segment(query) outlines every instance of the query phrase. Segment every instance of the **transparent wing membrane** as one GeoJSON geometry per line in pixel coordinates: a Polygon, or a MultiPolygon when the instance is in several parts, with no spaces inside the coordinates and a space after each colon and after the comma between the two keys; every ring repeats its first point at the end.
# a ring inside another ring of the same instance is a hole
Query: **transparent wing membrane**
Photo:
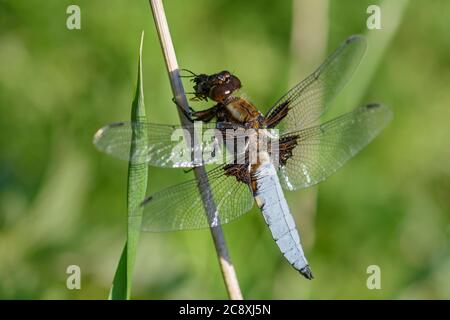
{"type": "MultiPolygon", "coordinates": [[[[196,123],[191,126],[166,125],[138,122],[120,122],[108,125],[98,130],[94,137],[93,143],[99,150],[119,159],[136,163],[146,163],[151,166],[164,167],[193,167],[206,164],[223,163],[227,154],[223,144],[225,140],[223,133],[216,128],[217,123],[196,123]],[[137,139],[132,139],[133,132],[137,133],[137,139]]],[[[220,123],[223,128],[236,128],[235,124],[220,123]]]]}
{"type": "Polygon", "coordinates": [[[379,134],[382,129],[389,123],[392,118],[392,112],[388,107],[377,104],[371,104],[356,109],[353,111],[317,126],[297,131],[284,135],[284,137],[296,137],[297,146],[293,150],[292,156],[288,159],[285,166],[280,166],[279,173],[284,189],[293,190],[312,186],[322,181],[331,175],[379,134]]]}
{"type": "Polygon", "coordinates": [[[357,67],[366,49],[366,42],[364,37],[360,36],[352,36],[345,41],[335,52],[331,54],[319,68],[313,73],[295,86],[276,102],[267,114],[266,118],[273,117],[284,106],[288,107],[289,111],[285,118],[277,126],[282,133],[306,128],[316,125],[321,116],[325,114],[329,107],[331,102],[338,92],[342,89],[357,67]]]}
{"type": "Polygon", "coordinates": [[[151,231],[155,232],[168,231],[199,229],[221,224],[225,224],[236,219],[251,209],[253,205],[253,197],[250,188],[247,184],[240,182],[233,176],[228,176],[224,174],[224,166],[220,166],[208,172],[208,181],[197,182],[197,180],[191,180],[168,188],[151,195],[143,201],[144,210],[142,226],[142,231],[151,231]],[[207,218],[202,199],[205,199],[208,205],[215,204],[216,208],[215,215],[209,219],[207,218]],[[209,184],[212,193],[206,193],[204,188],[199,188],[198,184],[203,185],[209,184]]]}

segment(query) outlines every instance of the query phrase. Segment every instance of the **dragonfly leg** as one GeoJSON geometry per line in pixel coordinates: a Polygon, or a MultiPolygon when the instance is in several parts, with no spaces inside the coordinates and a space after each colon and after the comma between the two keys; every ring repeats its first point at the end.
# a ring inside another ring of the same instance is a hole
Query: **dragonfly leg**
{"type": "Polygon", "coordinates": [[[193,115],[195,112],[189,105],[188,108],[189,106],[189,111],[184,108],[184,107],[179,104],[175,98],[174,96],[172,99],[172,100],[179,109],[191,122],[195,121],[195,119],[193,119],[193,115]]]}
{"type": "Polygon", "coordinates": [[[197,121],[208,122],[212,120],[217,115],[217,111],[219,106],[218,104],[210,108],[204,110],[198,111],[193,110],[189,105],[189,111],[188,111],[177,102],[175,98],[172,98],[172,100],[188,119],[192,122],[197,121]]]}

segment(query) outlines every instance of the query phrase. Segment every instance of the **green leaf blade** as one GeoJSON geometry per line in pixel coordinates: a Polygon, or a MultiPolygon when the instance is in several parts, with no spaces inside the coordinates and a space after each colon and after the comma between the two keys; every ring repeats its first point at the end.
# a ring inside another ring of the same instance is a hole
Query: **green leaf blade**
{"type": "MultiPolygon", "coordinates": [[[[130,163],[128,169],[127,192],[127,241],[124,247],[115,275],[109,295],[109,299],[114,300],[130,300],[133,272],[142,221],[142,209],[139,205],[145,197],[148,179],[148,166],[144,163],[130,163]]],[[[135,97],[132,104],[131,119],[132,122],[146,122],[143,87],[142,64],[142,53],[144,33],[142,31],[140,46],[138,69],[138,76],[135,97]]],[[[145,143],[147,132],[143,127],[141,131],[138,126],[132,135],[132,140],[136,141],[130,151],[132,155],[136,148],[143,147],[138,143],[145,143]]]]}

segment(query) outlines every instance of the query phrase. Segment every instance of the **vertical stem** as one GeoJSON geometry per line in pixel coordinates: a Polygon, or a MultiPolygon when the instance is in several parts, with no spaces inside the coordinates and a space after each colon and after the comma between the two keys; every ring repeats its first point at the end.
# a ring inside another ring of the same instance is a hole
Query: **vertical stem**
{"type": "MultiPolygon", "coordinates": [[[[161,0],[149,0],[158,35],[170,81],[173,94],[178,104],[188,111],[188,102],[184,90],[182,82],[179,76],[179,69],[163,5],[161,0]]],[[[219,263],[229,298],[233,300],[241,300],[243,299],[237,278],[235,270],[230,258],[223,231],[220,224],[216,227],[211,227],[210,229],[213,240],[219,261],[219,263]]],[[[196,179],[202,183],[202,198],[208,220],[211,224],[216,208],[209,185],[207,183],[207,175],[204,167],[195,167],[194,171],[196,179]]],[[[184,126],[191,123],[179,109],[180,121],[184,126]]]]}

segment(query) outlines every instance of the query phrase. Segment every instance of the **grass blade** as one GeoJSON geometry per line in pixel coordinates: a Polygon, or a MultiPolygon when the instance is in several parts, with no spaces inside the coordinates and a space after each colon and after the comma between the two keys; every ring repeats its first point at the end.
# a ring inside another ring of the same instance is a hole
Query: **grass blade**
{"type": "MultiPolygon", "coordinates": [[[[140,202],[144,199],[147,187],[148,171],[148,167],[145,163],[139,164],[134,164],[130,162],[128,169],[127,192],[127,241],[124,247],[115,275],[109,295],[109,299],[114,300],[129,300],[131,295],[132,275],[140,232],[142,217],[142,211],[139,207],[140,202]]],[[[132,106],[131,117],[131,121],[146,122],[143,88],[142,63],[142,53],[144,32],[141,37],[139,56],[137,84],[135,96],[132,106]]],[[[146,139],[136,139],[144,136],[148,133],[144,129],[140,131],[138,127],[132,135],[132,139],[138,141],[143,141],[146,139]]],[[[140,146],[136,144],[132,144],[136,146],[129,151],[133,153],[135,148],[140,146]]]]}

